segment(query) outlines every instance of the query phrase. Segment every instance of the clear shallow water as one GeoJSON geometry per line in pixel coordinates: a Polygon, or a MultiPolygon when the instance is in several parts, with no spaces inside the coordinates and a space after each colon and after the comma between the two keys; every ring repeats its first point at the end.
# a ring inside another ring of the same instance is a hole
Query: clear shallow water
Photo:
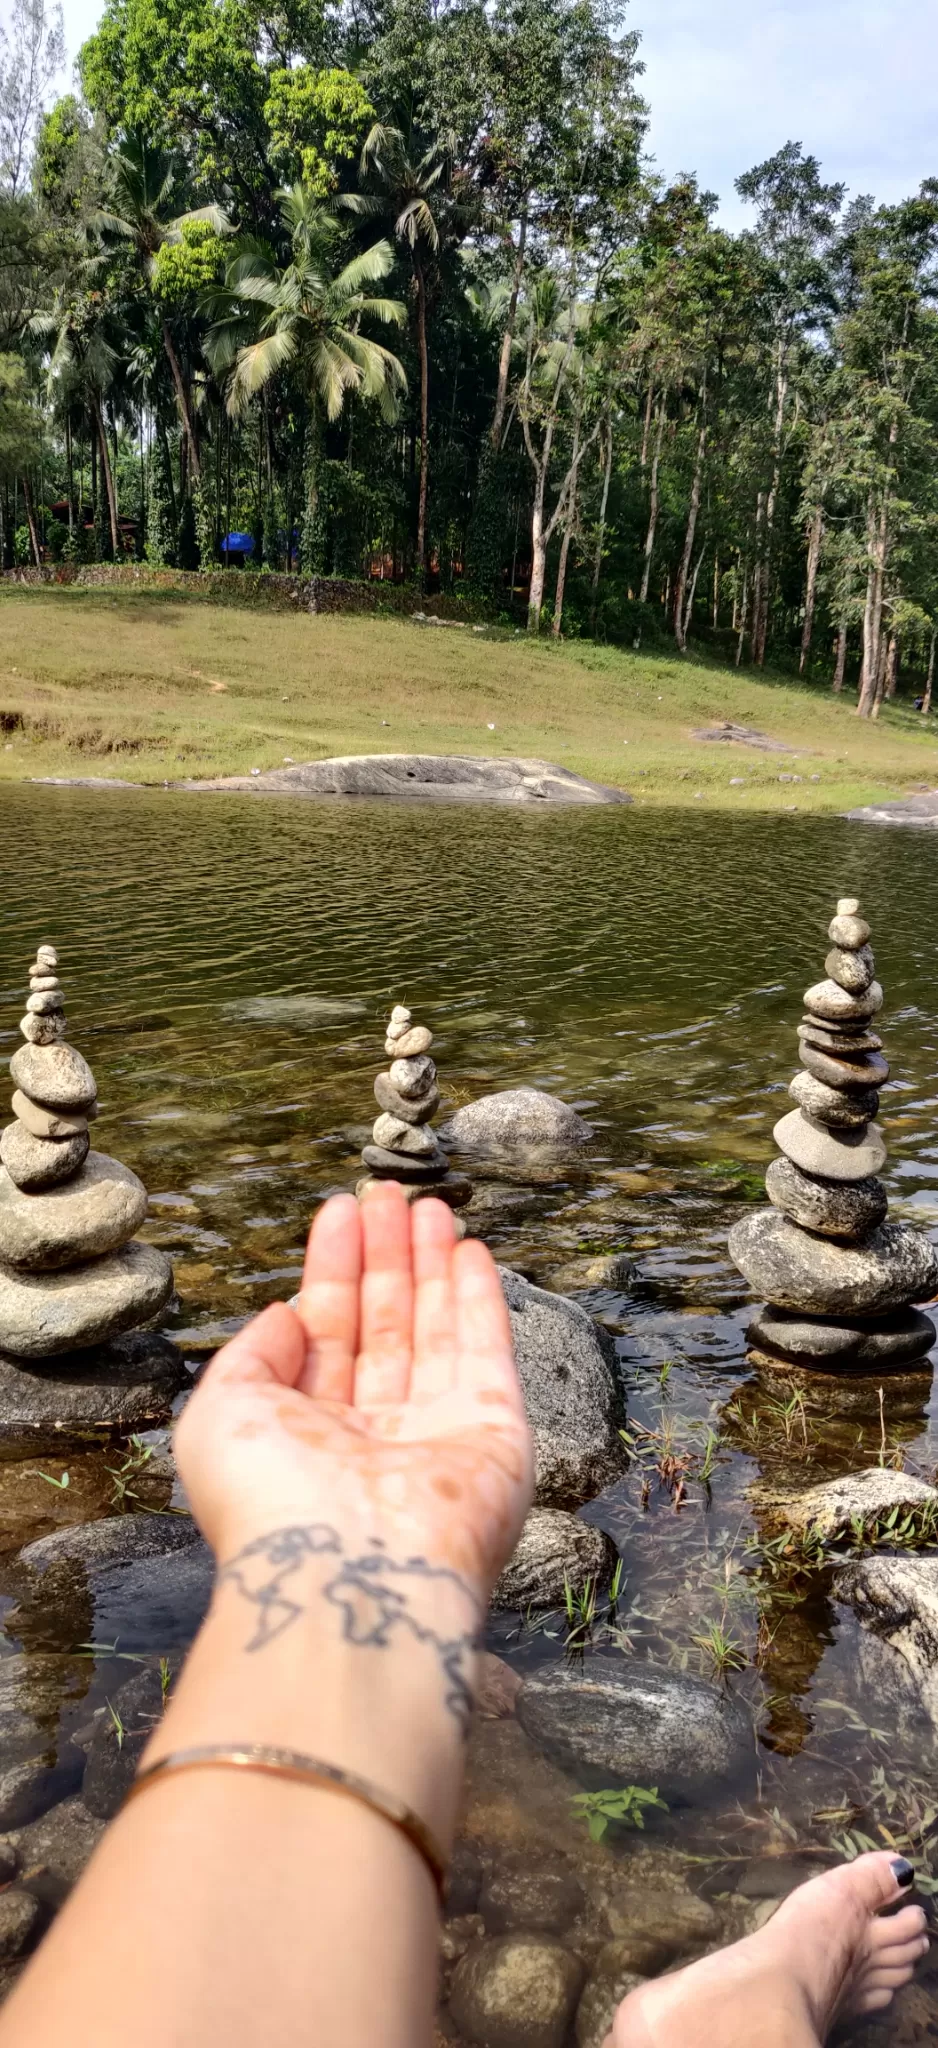
{"type": "MultiPolygon", "coordinates": [[[[876,1461],[879,1419],[785,1415],[779,1391],[746,1368],[746,1294],[725,1253],[726,1229],[758,1189],[795,1061],[801,991],[820,976],[835,898],[856,892],[873,927],[893,1081],[883,1100],[892,1209],[938,1231],[938,870],[932,838],[794,818],[729,820],[636,811],[513,813],[17,789],[4,791],[0,931],[0,1054],[15,1050],[26,967],[40,938],[58,943],[72,1039],[94,1066],[102,1108],[95,1141],[142,1174],[152,1199],[147,1235],[173,1255],[180,1305],[166,1326],[194,1365],[256,1309],[295,1290],[309,1213],[330,1190],[353,1185],[370,1123],[387,1006],[405,999],[432,1028],[447,1101],[526,1081],[562,1094],[589,1115],[597,1134],[585,1159],[558,1178],[488,1174],[484,1234],[498,1256],[540,1282],[580,1254],[624,1248],[639,1269],[630,1292],[583,1296],[615,1334],[632,1422],[669,1435],[678,1454],[718,1435],[709,1492],[691,1477],[682,1509],[635,1467],[592,1513],[621,1541],[626,1577],[615,1637],[597,1626],[588,1656],[636,1653],[710,1676],[713,1661],[698,1639],[717,1622],[743,1662],[726,1681],[757,1711],[759,1739],[751,1773],[700,1811],[655,1822],[648,1847],[620,1834],[589,1854],[609,1862],[653,1858],[724,1904],[749,1864],[784,1848],[822,1852],[842,1823],[816,1818],[837,1811],[897,1829],[938,1776],[933,1736],[890,1697],[880,1653],[830,1596],[828,1576],[772,1581],[745,1542],[759,1531],[745,1489],[758,1477],[801,1483],[876,1461]]],[[[8,1557],[34,1534],[113,1508],[112,1453],[0,1466],[0,1548],[8,1557]]],[[[56,1673],[65,1729],[113,1686],[114,1658],[75,1657],[74,1642],[13,1611],[1,1652],[28,1655],[22,1682],[39,1685],[48,1718],[56,1673]]],[[[523,1859],[552,1833],[559,1853],[574,1854],[568,1783],[525,1756],[522,1741],[497,1825],[523,1859]]],[[[925,1379],[885,1415],[889,1449],[902,1442],[911,1468],[931,1478],[938,1459],[925,1379]]],[[[563,1652],[564,1625],[499,1617],[491,1643],[519,1667],[563,1652]]],[[[495,1723],[480,1738],[473,1778],[475,1803],[494,1800],[500,1765],[493,1746],[522,1740],[495,1723]]],[[[134,1648],[168,1649],[164,1620],[143,1612],[134,1648]]],[[[882,2038],[904,2039],[901,2013],[882,2038]]],[[[89,1608],[86,1639],[104,1640],[89,1608]]]]}

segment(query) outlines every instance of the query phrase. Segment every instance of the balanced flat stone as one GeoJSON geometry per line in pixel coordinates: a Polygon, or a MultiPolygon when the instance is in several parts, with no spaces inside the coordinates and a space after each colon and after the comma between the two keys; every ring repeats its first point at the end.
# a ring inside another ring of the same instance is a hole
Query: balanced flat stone
{"type": "Polygon", "coordinates": [[[412,1125],[420,1125],[430,1120],[440,1102],[440,1090],[434,1085],[420,1100],[411,1100],[401,1095],[391,1082],[390,1075],[381,1073],[377,1076],[374,1085],[374,1093],[381,1109],[388,1114],[412,1125]]]}
{"type": "Polygon", "coordinates": [[[888,1204],[883,1182],[873,1177],[856,1182],[829,1180],[803,1173],[789,1158],[782,1156],[771,1161],[765,1176],[766,1191],[773,1205],[802,1227],[825,1236],[853,1239],[864,1237],[886,1218],[888,1204]]]}
{"type": "Polygon", "coordinates": [[[32,991],[26,1001],[26,1014],[47,1015],[64,1011],[64,996],[60,989],[32,991]]]}
{"type": "Polygon", "coordinates": [[[86,1113],[96,1099],[96,1087],[91,1069],[75,1049],[64,1043],[44,1046],[25,1044],[14,1053],[10,1062],[10,1073],[13,1084],[32,1100],[47,1108],[86,1113]]]}
{"type": "Polygon", "coordinates": [[[33,992],[52,991],[57,991],[61,994],[61,984],[56,976],[51,973],[38,972],[30,974],[30,987],[33,992]]]}
{"type": "Polygon", "coordinates": [[[71,1180],[44,1193],[21,1192],[4,1168],[0,1166],[0,1262],[27,1272],[50,1272],[77,1265],[110,1252],[128,1241],[147,1216],[148,1202],[145,1186],[131,1170],[104,1154],[92,1150],[71,1180]]]}
{"type": "Polygon", "coordinates": [[[887,1151],[879,1126],[872,1124],[857,1132],[844,1131],[836,1134],[813,1122],[800,1109],[789,1113],[776,1124],[773,1135],[780,1150],[798,1167],[827,1179],[853,1181],[864,1179],[879,1172],[886,1161],[887,1151]]]}
{"type": "Polygon", "coordinates": [[[0,1161],[17,1188],[30,1193],[55,1186],[71,1178],[82,1165],[89,1151],[90,1139],[87,1128],[74,1137],[55,1141],[35,1137],[20,1120],[6,1127],[0,1136],[0,1161]]]}
{"type": "Polygon", "coordinates": [[[64,1015],[57,1013],[41,1017],[27,1013],[20,1021],[20,1032],[27,1042],[38,1045],[48,1045],[60,1042],[65,1036],[66,1025],[64,1015]]]}
{"type": "MultiPolygon", "coordinates": [[[[408,1204],[430,1197],[439,1197],[455,1210],[466,1206],[471,1199],[473,1191],[472,1184],[468,1177],[452,1169],[442,1176],[422,1182],[402,1183],[402,1192],[408,1204]]],[[[355,1185],[355,1194],[359,1200],[368,1186],[386,1183],[390,1175],[374,1176],[368,1175],[361,1178],[355,1185]]]]}
{"type": "Polygon", "coordinates": [[[142,1241],[133,1241],[120,1250],[90,1263],[39,1276],[0,1267],[0,1351],[18,1359],[45,1359],[103,1343],[155,1317],[165,1307],[173,1288],[172,1268],[166,1255],[142,1241]]]}
{"type": "Polygon", "coordinates": [[[884,1042],[877,1033],[863,1029],[851,1035],[838,1027],[824,1025],[817,1020],[805,1017],[798,1027],[798,1037],[814,1044],[824,1051],[844,1054],[849,1060],[869,1051],[881,1051],[884,1042]]]}
{"type": "Polygon", "coordinates": [[[384,1177],[394,1177],[403,1180],[423,1180],[445,1172],[448,1166],[447,1156],[439,1147],[431,1158],[418,1158],[393,1152],[379,1145],[369,1144],[363,1148],[361,1156],[365,1166],[384,1177]]]}
{"type": "Polygon", "coordinates": [[[383,1113],[375,1121],[373,1128],[373,1141],[377,1145],[391,1151],[419,1157],[436,1156],[440,1150],[434,1133],[426,1128],[383,1113]]]}
{"type": "Polygon", "coordinates": [[[871,928],[865,920],[854,912],[844,912],[838,906],[838,912],[828,928],[828,935],[834,945],[841,949],[859,951],[868,944],[871,937],[871,928]]]}
{"type": "Polygon", "coordinates": [[[433,1043],[433,1036],[427,1027],[417,1026],[403,1032],[399,1037],[388,1036],[385,1047],[387,1054],[397,1059],[412,1059],[428,1053],[433,1043]]]}
{"type": "Polygon", "coordinates": [[[852,996],[832,980],[828,979],[812,986],[805,992],[804,1007],[812,1015],[835,1023],[853,1019],[865,1021],[881,1010],[884,998],[880,984],[874,981],[863,995],[852,996]]]}
{"type": "Polygon", "coordinates": [[[411,1060],[395,1058],[390,1069],[391,1086],[406,1099],[413,1100],[420,1098],[432,1087],[436,1079],[436,1070],[433,1060],[423,1054],[411,1060]]]}
{"type": "Polygon", "coordinates": [[[827,1316],[881,1314],[914,1301],[927,1300],[938,1291],[938,1250],[922,1234],[902,1224],[885,1224],[876,1228],[862,1244],[843,1244],[802,1230],[774,1208],[752,1212],[733,1226],[728,1238],[730,1254],[755,1292],[776,1306],[827,1316]]]}
{"type": "Polygon", "coordinates": [[[815,1078],[832,1088],[868,1090],[880,1088],[889,1077],[889,1066],[881,1054],[871,1053],[852,1060],[820,1050],[807,1039],[801,1039],[798,1055],[802,1063],[815,1078]]]}
{"type": "Polygon", "coordinates": [[[852,995],[862,995],[872,984],[875,977],[875,962],[871,949],[867,946],[854,952],[834,947],[825,960],[825,970],[828,977],[852,995]]]}
{"type": "Polygon", "coordinates": [[[45,1450],[116,1434],[128,1434],[169,1421],[173,1399],[189,1378],[181,1355],[174,1345],[153,1332],[137,1331],[68,1359],[29,1363],[0,1354],[0,1444],[7,1455],[45,1450]]]}
{"type": "Polygon", "coordinates": [[[912,1308],[899,1309],[886,1316],[866,1320],[858,1317],[813,1318],[772,1306],[762,1309],[749,1325],[747,1340],[763,1350],[818,1368],[894,1369],[926,1356],[936,1341],[936,1328],[930,1317],[912,1308]]]}
{"type": "Polygon", "coordinates": [[[844,1090],[831,1088],[807,1070],[795,1075],[789,1087],[789,1093],[802,1109],[816,1121],[832,1129],[857,1129],[876,1118],[879,1108],[880,1097],[875,1089],[858,1089],[844,1090]]]}
{"type": "Polygon", "coordinates": [[[67,1116],[62,1113],[45,1109],[40,1105],[32,1102],[21,1090],[15,1090],[11,1100],[11,1108],[15,1117],[33,1136],[43,1139],[65,1139],[87,1134],[89,1116],[67,1116]]]}

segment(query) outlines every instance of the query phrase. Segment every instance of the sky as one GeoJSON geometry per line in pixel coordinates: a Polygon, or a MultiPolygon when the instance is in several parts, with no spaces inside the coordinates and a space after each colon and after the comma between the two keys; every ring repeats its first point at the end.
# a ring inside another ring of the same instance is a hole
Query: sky
{"type": "MultiPolygon", "coordinates": [[[[820,159],[825,178],[889,203],[908,195],[929,175],[938,174],[938,0],[707,0],[629,0],[628,25],[640,32],[645,94],[651,105],[650,149],[662,173],[696,172],[703,186],[719,193],[721,223],[735,229],[749,217],[734,191],[734,178],[793,139],[820,159]]],[[[96,24],[101,0],[62,0],[70,59],[96,24]]],[[[9,0],[0,0],[0,21],[7,15],[9,0]]]]}

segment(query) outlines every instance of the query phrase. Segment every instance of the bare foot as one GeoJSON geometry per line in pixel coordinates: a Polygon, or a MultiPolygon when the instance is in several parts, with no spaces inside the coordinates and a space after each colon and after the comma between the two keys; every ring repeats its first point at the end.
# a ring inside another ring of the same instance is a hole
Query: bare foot
{"type": "Polygon", "coordinates": [[[901,1899],[911,1880],[911,1866],[884,1853],[873,1853],[815,1878],[791,1894],[764,1928],[721,1952],[634,1991],[620,2006],[604,2048],[672,2048],[675,2042],[707,2043],[707,2048],[818,2048],[836,2022],[882,2010],[909,1979],[929,1945],[923,1909],[913,1905],[886,1919],[877,1917],[901,1899]]]}

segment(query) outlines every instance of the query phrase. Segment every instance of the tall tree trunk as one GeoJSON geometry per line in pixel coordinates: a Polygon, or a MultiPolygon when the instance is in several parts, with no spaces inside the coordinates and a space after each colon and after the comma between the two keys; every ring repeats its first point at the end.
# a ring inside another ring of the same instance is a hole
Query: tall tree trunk
{"type": "Polygon", "coordinates": [[[741,666],[748,616],[749,592],[749,579],[748,560],[742,563],[742,592],[739,605],[737,646],[735,658],[735,665],[737,669],[741,666]]]}
{"type": "Polygon", "coordinates": [[[889,639],[886,669],[885,694],[887,700],[895,699],[897,688],[899,657],[899,637],[897,632],[893,630],[889,639]]]}
{"type": "Polygon", "coordinates": [[[760,490],[757,495],[754,549],[754,560],[751,595],[750,658],[755,660],[757,655],[758,633],[762,602],[765,507],[765,492],[760,490]]]}
{"type": "Polygon", "coordinates": [[[721,581],[719,556],[717,552],[714,559],[714,569],[712,603],[712,623],[714,632],[718,631],[719,625],[720,591],[721,581]]]}
{"type": "Polygon", "coordinates": [[[31,545],[35,566],[41,567],[41,551],[35,515],[32,491],[28,473],[24,469],[22,476],[24,502],[31,545]]]}
{"type": "Polygon", "coordinates": [[[568,560],[573,528],[572,517],[565,525],[561,547],[555,593],[555,600],[551,631],[554,638],[560,637],[563,611],[564,594],[568,560]]]}
{"type": "Polygon", "coordinates": [[[107,496],[112,549],[115,561],[119,559],[119,538],[117,508],[113,477],[107,443],[106,429],[99,397],[95,394],[93,404],[99,444],[101,468],[103,474],[107,496]]]}
{"type": "Polygon", "coordinates": [[[882,620],[885,592],[885,574],[888,528],[888,498],[885,493],[878,517],[871,506],[868,527],[869,533],[870,561],[863,627],[863,656],[857,712],[860,717],[871,717],[880,684],[881,662],[882,620]]]}
{"type": "Polygon", "coordinates": [[[67,479],[68,521],[69,535],[73,533],[74,525],[73,502],[74,492],[73,455],[71,423],[68,411],[66,409],[65,420],[65,427],[67,479]]]}
{"type": "Polygon", "coordinates": [[[490,433],[492,448],[497,453],[500,447],[507,401],[511,357],[519,293],[523,275],[528,227],[528,198],[523,203],[519,226],[519,237],[512,277],[512,285],[501,344],[495,405],[490,433]]]}
{"type": "Polygon", "coordinates": [[[783,344],[780,336],[777,346],[776,373],[776,407],[773,435],[773,475],[766,503],[765,528],[765,545],[760,574],[758,616],[753,623],[755,639],[754,654],[757,667],[763,668],[767,642],[775,516],[781,475],[784,420],[788,383],[783,344]]]}
{"type": "Polygon", "coordinates": [[[839,626],[835,670],[832,686],[833,692],[838,693],[842,692],[845,677],[848,634],[847,620],[842,619],[839,626]]]}
{"type": "Polygon", "coordinates": [[[886,637],[881,634],[878,670],[871,714],[873,721],[878,718],[886,684],[889,652],[886,637]]]}
{"type": "Polygon", "coordinates": [[[824,515],[823,506],[820,502],[815,510],[810,529],[807,562],[807,573],[804,617],[799,664],[799,674],[804,674],[812,640],[819,566],[821,557],[824,529],[824,515]]]}
{"type": "Polygon", "coordinates": [[[592,579],[590,621],[590,631],[595,635],[599,586],[603,553],[606,520],[611,480],[613,456],[613,436],[611,418],[607,418],[605,425],[605,445],[602,493],[592,579]]]}
{"type": "Polygon", "coordinates": [[[922,702],[922,715],[930,714],[936,662],[936,641],[938,641],[938,629],[933,629],[930,641],[929,659],[925,690],[922,702]]]}
{"type": "Polygon", "coordinates": [[[706,374],[705,370],[700,395],[701,419],[683,554],[674,592],[673,617],[675,637],[679,649],[682,653],[686,651],[686,633],[684,623],[684,603],[691,563],[702,492],[703,469],[708,433],[708,424],[706,416],[706,374]]]}
{"type": "Polygon", "coordinates": [[[532,512],[532,569],[528,605],[528,631],[538,634],[545,584],[547,544],[544,535],[543,502],[543,480],[539,479],[536,489],[534,506],[532,512]]]}
{"type": "Polygon", "coordinates": [[[650,377],[643,423],[643,430],[640,455],[640,471],[643,476],[647,465],[648,446],[653,409],[654,389],[654,380],[650,377]]]}
{"type": "Polygon", "coordinates": [[[420,378],[420,468],[419,479],[416,577],[418,589],[422,592],[426,588],[427,576],[426,541],[429,450],[428,431],[428,358],[426,320],[426,288],[423,270],[419,257],[415,256],[414,263],[417,291],[417,319],[420,378]]]}
{"type": "Polygon", "coordinates": [[[168,322],[165,318],[162,322],[162,337],[165,351],[170,367],[176,395],[177,406],[188,449],[190,469],[194,483],[200,476],[200,460],[194,425],[185,384],[173,344],[168,322]]]}
{"type": "Polygon", "coordinates": [[[691,579],[684,611],[683,624],[683,637],[685,646],[689,632],[699,575],[706,547],[705,542],[698,556],[691,579]]]}
{"type": "MultiPolygon", "coordinates": [[[[640,605],[644,606],[648,600],[660,501],[659,486],[660,466],[664,428],[666,416],[667,390],[663,389],[658,400],[657,421],[650,479],[649,500],[649,515],[643,557],[643,567],[639,598],[640,605]]],[[[641,643],[641,623],[638,624],[632,647],[637,651],[641,643]]]]}

